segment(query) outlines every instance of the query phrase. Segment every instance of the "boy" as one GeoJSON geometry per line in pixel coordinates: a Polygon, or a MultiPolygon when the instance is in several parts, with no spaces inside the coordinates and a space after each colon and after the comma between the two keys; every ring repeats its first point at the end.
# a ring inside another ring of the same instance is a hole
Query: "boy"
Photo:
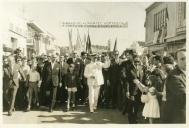
{"type": "Polygon", "coordinates": [[[28,86],[29,84],[28,93],[28,106],[26,111],[30,111],[31,105],[33,94],[34,91],[35,98],[35,102],[38,107],[39,105],[38,90],[38,86],[40,86],[40,81],[41,83],[40,79],[40,75],[36,70],[36,66],[34,65],[31,66],[31,71],[29,72],[28,79],[28,86]]]}

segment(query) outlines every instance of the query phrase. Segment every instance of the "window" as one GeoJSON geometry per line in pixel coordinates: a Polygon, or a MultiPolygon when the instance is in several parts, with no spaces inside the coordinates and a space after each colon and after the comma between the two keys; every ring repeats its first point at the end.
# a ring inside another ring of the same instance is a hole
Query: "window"
{"type": "Polygon", "coordinates": [[[161,26],[166,26],[167,24],[166,19],[167,21],[168,15],[168,13],[167,8],[164,9],[155,14],[154,15],[154,32],[155,32],[161,29],[163,27],[161,26]]]}
{"type": "Polygon", "coordinates": [[[185,21],[186,17],[186,2],[179,2],[178,5],[178,27],[181,27],[185,25],[185,23],[183,23],[187,21],[185,21]]]}

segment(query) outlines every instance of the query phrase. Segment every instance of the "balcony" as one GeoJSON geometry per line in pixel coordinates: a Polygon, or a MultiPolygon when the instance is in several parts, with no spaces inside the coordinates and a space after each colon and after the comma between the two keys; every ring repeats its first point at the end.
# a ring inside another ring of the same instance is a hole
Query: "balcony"
{"type": "Polygon", "coordinates": [[[182,34],[186,34],[186,26],[180,26],[176,28],[176,34],[178,35],[182,34]]]}

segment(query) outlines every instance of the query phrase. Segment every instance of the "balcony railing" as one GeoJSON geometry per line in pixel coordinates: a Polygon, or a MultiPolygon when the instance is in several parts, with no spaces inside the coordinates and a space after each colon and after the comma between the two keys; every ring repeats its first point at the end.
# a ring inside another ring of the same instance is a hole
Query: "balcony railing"
{"type": "Polygon", "coordinates": [[[186,32],[186,26],[179,26],[181,27],[177,27],[176,31],[177,35],[181,34],[185,34],[186,32]]]}

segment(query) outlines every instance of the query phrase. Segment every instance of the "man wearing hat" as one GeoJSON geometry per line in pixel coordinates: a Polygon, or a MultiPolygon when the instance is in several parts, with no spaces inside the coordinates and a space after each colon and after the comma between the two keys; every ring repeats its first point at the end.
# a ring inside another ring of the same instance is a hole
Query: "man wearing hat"
{"type": "Polygon", "coordinates": [[[104,81],[102,73],[102,68],[108,68],[110,65],[110,61],[106,56],[105,61],[104,63],[97,61],[97,57],[96,54],[91,54],[91,61],[90,63],[86,65],[84,72],[84,76],[87,78],[87,82],[89,90],[89,104],[90,112],[93,113],[97,108],[98,99],[99,95],[100,86],[104,84],[104,81]]]}

